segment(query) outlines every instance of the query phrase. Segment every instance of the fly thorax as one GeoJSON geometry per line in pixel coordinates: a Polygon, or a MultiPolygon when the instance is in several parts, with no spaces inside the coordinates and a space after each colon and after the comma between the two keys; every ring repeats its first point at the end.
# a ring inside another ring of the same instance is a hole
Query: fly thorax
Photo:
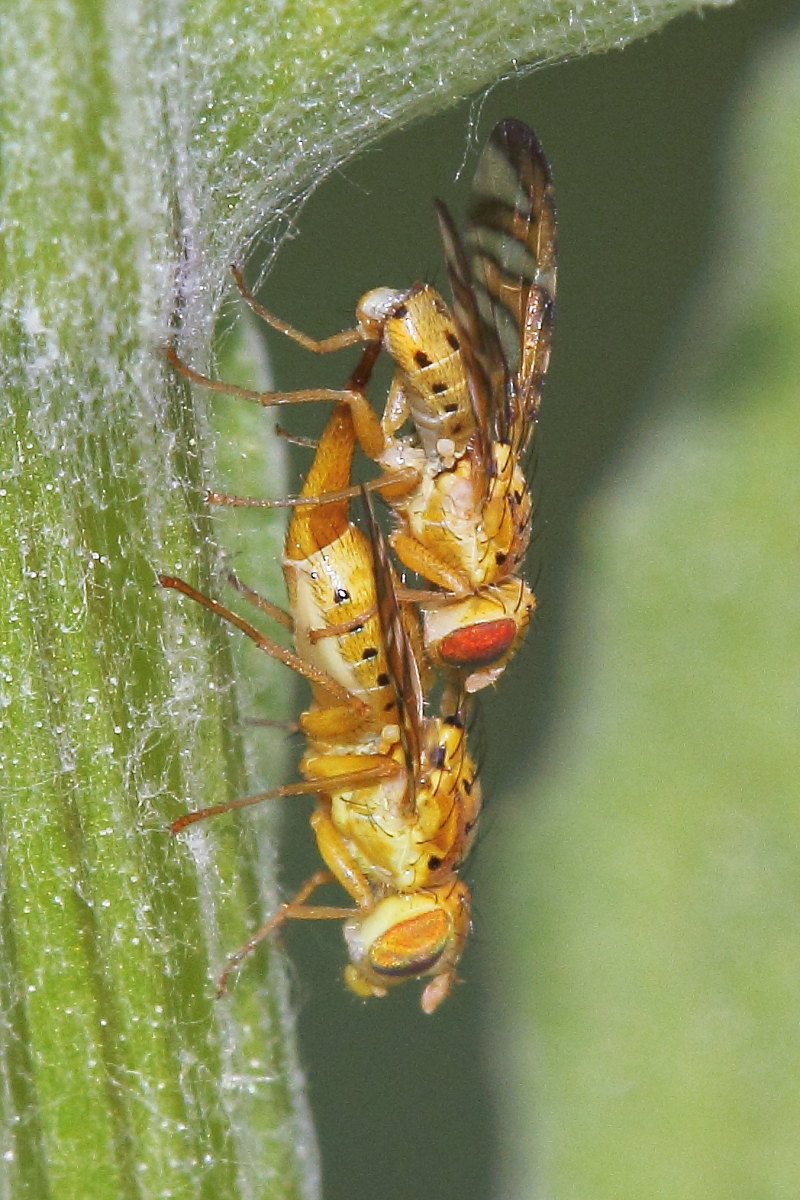
{"type": "Polygon", "coordinates": [[[416,841],[416,819],[410,817],[406,782],[400,777],[361,791],[342,791],[332,794],[330,816],[335,828],[346,841],[350,852],[369,879],[402,891],[411,890],[418,886],[420,853],[416,841]]]}
{"type": "Polygon", "coordinates": [[[428,471],[423,475],[419,487],[395,507],[407,524],[409,532],[423,544],[430,547],[440,558],[472,581],[476,559],[476,526],[478,518],[477,497],[466,460],[461,460],[454,471],[435,473],[428,471]]]}
{"type": "Polygon", "coordinates": [[[405,773],[401,771],[394,776],[362,788],[355,788],[351,785],[331,793],[331,819],[341,834],[357,843],[361,851],[357,855],[368,874],[373,872],[372,862],[376,871],[384,870],[394,875],[394,857],[407,830],[408,789],[409,781],[405,773]]]}
{"type": "Polygon", "coordinates": [[[473,477],[468,463],[462,461],[456,470],[442,475],[439,481],[439,489],[443,497],[446,497],[452,518],[456,523],[464,521],[473,526],[477,518],[477,500],[473,477]]]}
{"type": "Polygon", "coordinates": [[[417,793],[417,840],[428,856],[425,867],[429,875],[434,877],[442,868],[462,859],[466,850],[464,842],[474,826],[480,806],[480,793],[475,766],[467,752],[465,731],[460,718],[456,715],[443,719],[434,719],[430,725],[428,742],[424,754],[426,765],[426,786],[417,793]]]}
{"type": "Polygon", "coordinates": [[[405,506],[413,532],[423,541],[427,540],[426,533],[433,527],[444,526],[443,537],[458,540],[473,538],[478,517],[478,499],[467,462],[462,460],[454,470],[440,473],[426,472],[414,494],[410,497],[405,506]]]}

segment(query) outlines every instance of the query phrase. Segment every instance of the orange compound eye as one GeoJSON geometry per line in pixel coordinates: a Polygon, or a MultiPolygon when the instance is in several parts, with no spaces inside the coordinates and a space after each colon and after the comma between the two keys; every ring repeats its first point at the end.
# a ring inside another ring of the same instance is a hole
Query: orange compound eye
{"type": "Polygon", "coordinates": [[[444,663],[455,667],[478,667],[490,665],[503,656],[512,645],[517,635],[517,624],[512,618],[501,618],[471,625],[453,631],[440,640],[437,652],[444,663]]]}
{"type": "Polygon", "coordinates": [[[369,912],[355,915],[345,924],[344,931],[351,959],[361,973],[369,976],[372,981],[386,984],[427,973],[436,965],[453,940],[454,923],[453,917],[434,891],[392,895],[384,898],[369,912]]]}
{"type": "Polygon", "coordinates": [[[345,983],[359,996],[383,996],[392,985],[420,976],[434,976],[423,996],[421,1006],[429,1013],[447,993],[455,977],[455,968],[469,930],[470,910],[469,890],[464,883],[451,883],[441,887],[413,893],[397,893],[384,897],[371,910],[355,914],[345,923],[344,932],[351,960],[345,971],[345,983]]]}
{"type": "Polygon", "coordinates": [[[374,942],[368,952],[369,966],[380,975],[399,979],[418,976],[425,973],[435,966],[446,948],[452,932],[450,920],[443,910],[435,909],[396,924],[374,942]]]}

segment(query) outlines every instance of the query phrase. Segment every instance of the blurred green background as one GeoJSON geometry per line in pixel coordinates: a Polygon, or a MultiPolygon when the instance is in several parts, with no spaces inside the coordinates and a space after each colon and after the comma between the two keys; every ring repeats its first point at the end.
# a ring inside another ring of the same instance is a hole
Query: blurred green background
{"type": "MultiPolygon", "coordinates": [[[[539,514],[530,566],[541,608],[529,643],[487,704],[479,728],[487,809],[481,841],[467,873],[476,890],[476,929],[462,968],[466,982],[432,1019],[421,1015],[414,987],[364,1007],[341,988],[343,946],[331,928],[302,923],[288,933],[303,1050],[322,1147],[326,1200],[481,1200],[485,1198],[788,1197],[800,1192],[796,1160],[766,1164],[782,1143],[765,1141],[756,1113],[773,1097],[779,1115],[760,1111],[769,1127],[797,1118],[796,1100],[772,1096],[771,1056],[783,1054],[769,1008],[727,1000],[755,984],[734,941],[709,965],[713,928],[691,941],[688,963],[671,958],[699,909],[716,902],[703,888],[708,857],[691,858],[692,834],[713,847],[715,829],[687,830],[686,812],[707,803],[702,785],[669,808],[689,754],[730,770],[734,824],[741,779],[724,746],[695,728],[684,675],[666,681],[666,715],[686,727],[662,762],[639,740],[631,759],[598,763],[603,786],[590,798],[563,791],[566,778],[583,787],[594,768],[585,748],[618,736],[628,717],[634,739],[649,736],[634,723],[659,688],[655,673],[686,640],[703,647],[680,588],[669,584],[688,552],[679,529],[665,521],[662,559],[642,569],[648,514],[660,511],[655,478],[695,460],[695,488],[705,470],[693,447],[694,409],[684,443],[668,444],[663,464],[649,457],[671,411],[690,397],[676,386],[687,344],[703,351],[706,328],[700,293],[715,273],[721,221],[739,206],[725,190],[730,153],[748,116],[754,64],[788,38],[796,6],[783,0],[753,1],[684,20],[624,51],[549,68],[497,86],[484,99],[398,133],[319,187],[278,258],[262,296],[274,312],[317,336],[351,324],[355,298],[372,286],[445,281],[430,199],[439,195],[461,216],[475,158],[472,150],[458,180],[473,120],[477,145],[498,118],[512,114],[534,126],[554,167],[560,222],[559,310],[554,357],[540,429],[535,482],[539,514]],[[588,654],[594,619],[601,634],[617,626],[643,676],[642,696],[617,701],[625,679],[620,653],[605,662],[588,654]],[[652,617],[624,609],[625,581],[649,578],[652,617]],[[601,794],[617,785],[631,803],[605,809],[601,794]],[[666,805],[655,827],[645,819],[655,800],[666,805]],[[641,453],[633,483],[615,491],[641,453]],[[684,1019],[697,1053],[680,1043],[684,1019]],[[686,841],[669,838],[672,814],[686,841]],[[593,615],[596,579],[607,579],[593,615]],[[611,549],[595,540],[611,528],[611,549]]],[[[320,362],[270,336],[276,382],[281,388],[342,381],[344,361],[320,362]]],[[[314,867],[311,840],[297,806],[283,876],[287,892],[314,867]]],[[[755,864],[726,861],[722,880],[742,881],[742,911],[760,911],[757,879],[773,870],[768,852],[755,864]]],[[[697,535],[693,553],[713,559],[721,543],[693,512],[697,494],[687,481],[685,518],[697,535]]],[[[713,661],[717,673],[741,661],[740,647],[728,640],[713,661]]],[[[797,997],[783,976],[786,1030],[794,1026],[797,997]]],[[[741,843],[758,836],[741,810],[741,843]]],[[[798,889],[797,861],[787,853],[786,875],[798,889]]],[[[308,458],[296,453],[291,480],[297,481],[308,458]]],[[[794,921],[796,889],[784,915],[794,921]]],[[[759,212],[751,190],[746,211],[759,212]]]]}

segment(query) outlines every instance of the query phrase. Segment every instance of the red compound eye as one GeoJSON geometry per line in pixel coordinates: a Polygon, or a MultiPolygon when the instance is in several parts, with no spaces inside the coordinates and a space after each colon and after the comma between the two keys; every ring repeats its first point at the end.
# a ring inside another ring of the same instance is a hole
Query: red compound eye
{"type": "Polygon", "coordinates": [[[492,664],[504,655],[512,645],[517,633],[516,623],[509,617],[473,624],[452,632],[444,637],[439,644],[438,651],[443,661],[450,665],[460,667],[478,667],[492,664]]]}

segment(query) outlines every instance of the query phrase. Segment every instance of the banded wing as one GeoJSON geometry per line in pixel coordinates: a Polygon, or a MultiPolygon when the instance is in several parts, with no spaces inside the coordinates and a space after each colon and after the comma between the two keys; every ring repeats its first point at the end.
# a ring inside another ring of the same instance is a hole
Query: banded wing
{"type": "Polygon", "coordinates": [[[472,406],[481,443],[476,448],[483,462],[489,462],[489,447],[493,434],[494,396],[505,390],[505,368],[495,328],[485,321],[479,309],[471,273],[463,243],[449,211],[443,203],[437,200],[435,204],[453,301],[453,314],[460,336],[460,352],[465,365],[472,406]]]}
{"type": "Polygon", "coordinates": [[[416,778],[422,761],[423,748],[422,733],[424,695],[416,653],[404,621],[395,590],[395,578],[385,537],[377,522],[369,493],[362,485],[361,494],[366,516],[367,535],[371,544],[379,623],[381,628],[389,672],[396,697],[401,739],[407,762],[413,767],[408,774],[412,779],[416,778]]]}
{"type": "MultiPolygon", "coordinates": [[[[509,117],[495,126],[479,160],[473,181],[467,245],[475,304],[483,328],[477,340],[480,347],[496,347],[502,359],[504,386],[493,391],[495,438],[510,441],[519,455],[523,455],[531,440],[540,405],[544,378],[549,361],[556,288],[556,212],[550,167],[534,132],[523,123],[509,117]]],[[[494,382],[499,373],[497,364],[488,373],[494,382]]]]}

